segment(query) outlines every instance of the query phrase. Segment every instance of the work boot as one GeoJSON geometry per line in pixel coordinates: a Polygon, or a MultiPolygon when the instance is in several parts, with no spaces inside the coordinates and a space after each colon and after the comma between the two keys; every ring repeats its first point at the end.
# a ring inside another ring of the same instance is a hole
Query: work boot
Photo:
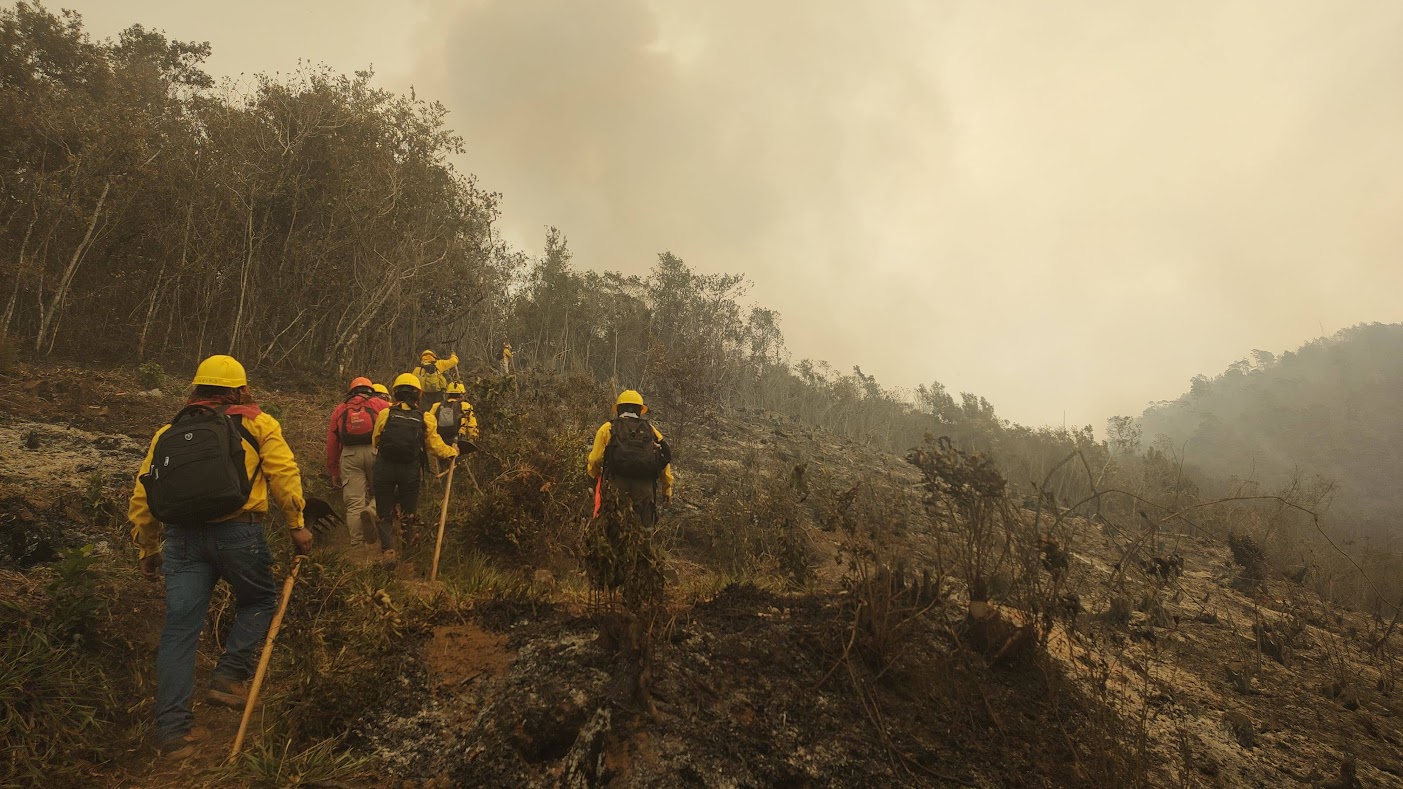
{"type": "Polygon", "coordinates": [[[417,514],[404,515],[401,519],[401,527],[405,551],[410,552],[413,547],[417,546],[420,538],[420,520],[417,514]]]}
{"type": "Polygon", "coordinates": [[[198,749],[197,744],[208,738],[209,730],[202,726],[195,726],[189,732],[182,736],[162,741],[158,746],[158,750],[163,757],[173,759],[183,759],[194,755],[198,749]]]}
{"type": "Polygon", "coordinates": [[[378,525],[378,518],[373,509],[362,512],[361,522],[357,524],[358,530],[354,537],[358,544],[371,548],[379,548],[378,525]]]}
{"type": "Polygon", "coordinates": [[[230,678],[215,675],[212,679],[207,696],[207,702],[242,710],[246,705],[248,694],[247,683],[236,681],[230,678]]]}

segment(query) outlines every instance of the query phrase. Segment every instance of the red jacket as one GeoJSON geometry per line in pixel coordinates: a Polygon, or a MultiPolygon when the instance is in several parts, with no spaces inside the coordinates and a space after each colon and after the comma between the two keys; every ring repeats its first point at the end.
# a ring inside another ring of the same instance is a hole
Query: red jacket
{"type": "Polygon", "coordinates": [[[341,473],[339,464],[343,446],[339,432],[343,417],[351,405],[366,404],[370,409],[375,417],[390,404],[379,398],[367,395],[355,395],[337,406],[333,411],[329,421],[326,450],[327,466],[332,478],[338,478],[341,473]]]}

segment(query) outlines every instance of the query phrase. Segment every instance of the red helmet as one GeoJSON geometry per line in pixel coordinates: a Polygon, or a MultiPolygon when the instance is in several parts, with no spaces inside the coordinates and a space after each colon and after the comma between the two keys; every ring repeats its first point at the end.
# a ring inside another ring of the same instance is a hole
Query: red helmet
{"type": "Polygon", "coordinates": [[[368,377],[355,377],[349,384],[348,391],[353,391],[359,388],[371,388],[374,384],[368,377]]]}

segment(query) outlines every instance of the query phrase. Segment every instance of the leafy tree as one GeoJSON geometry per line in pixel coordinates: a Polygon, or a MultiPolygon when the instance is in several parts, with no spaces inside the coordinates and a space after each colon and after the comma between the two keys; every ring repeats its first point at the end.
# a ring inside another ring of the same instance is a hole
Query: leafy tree
{"type": "Polygon", "coordinates": [[[1195,376],[1190,392],[1173,401],[1152,406],[1137,421],[1145,435],[1161,435],[1185,448],[1186,463],[1216,477],[1238,476],[1271,487],[1304,475],[1338,481],[1332,511],[1366,531],[1389,534],[1403,503],[1396,481],[1403,469],[1403,415],[1396,404],[1403,385],[1403,325],[1361,324],[1278,356],[1258,350],[1217,377],[1195,376]]]}

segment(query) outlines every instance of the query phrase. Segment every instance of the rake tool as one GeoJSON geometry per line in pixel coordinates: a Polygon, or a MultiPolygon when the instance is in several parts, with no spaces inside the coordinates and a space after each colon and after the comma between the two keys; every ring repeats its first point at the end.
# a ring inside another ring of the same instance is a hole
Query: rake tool
{"type": "Polygon", "coordinates": [[[304,520],[310,523],[314,534],[321,536],[347,526],[345,519],[326,501],[315,497],[307,497],[305,501],[303,512],[304,520]]]}

